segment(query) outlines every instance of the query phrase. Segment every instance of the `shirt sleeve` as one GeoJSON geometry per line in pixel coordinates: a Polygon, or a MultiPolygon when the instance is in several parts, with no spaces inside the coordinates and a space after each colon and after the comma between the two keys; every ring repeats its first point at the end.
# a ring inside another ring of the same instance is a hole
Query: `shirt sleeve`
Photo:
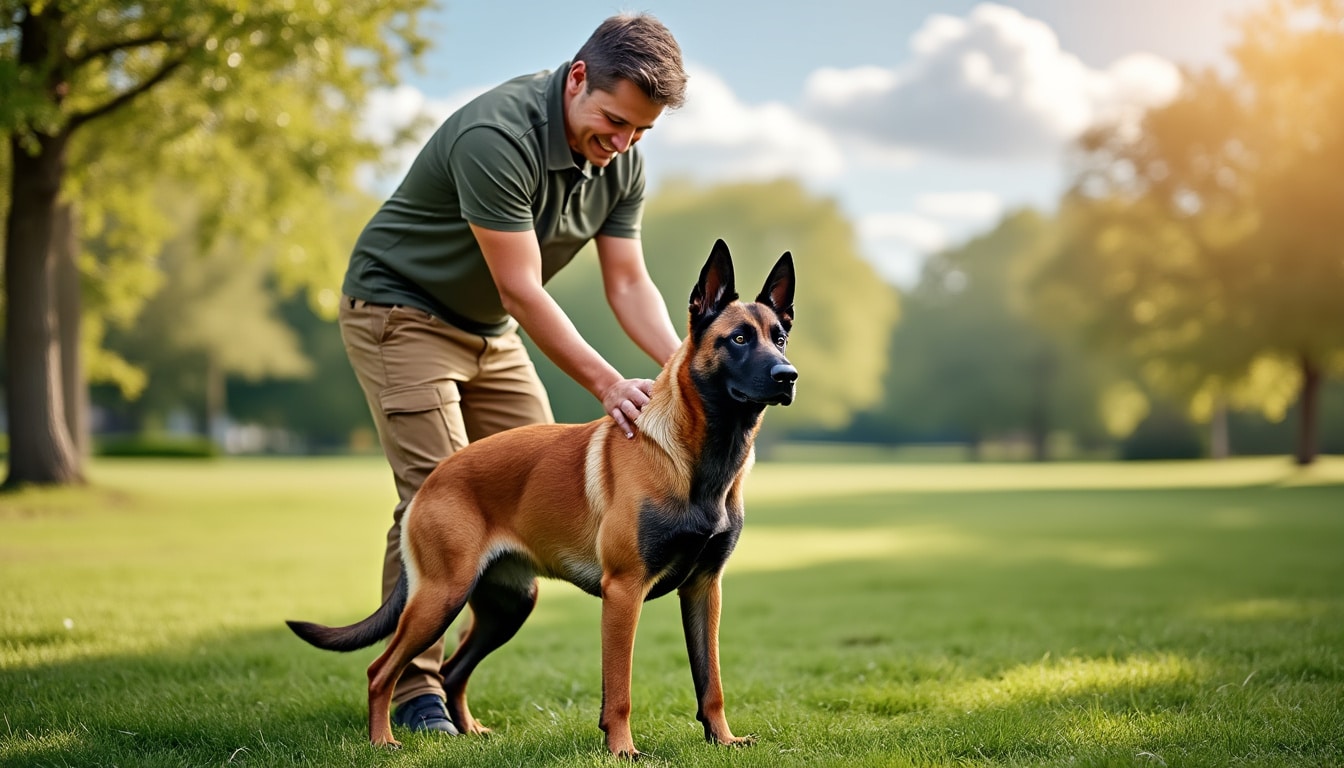
{"type": "Polygon", "coordinates": [[[645,190],[645,178],[643,161],[640,153],[631,151],[630,155],[632,159],[630,177],[625,186],[624,192],[598,232],[603,235],[635,239],[640,239],[645,190]]]}
{"type": "Polygon", "coordinates": [[[448,162],[457,189],[462,216],[469,222],[488,229],[513,232],[530,230],[534,227],[532,201],[537,184],[539,170],[518,142],[494,126],[475,126],[461,133],[450,150],[448,162]]]}

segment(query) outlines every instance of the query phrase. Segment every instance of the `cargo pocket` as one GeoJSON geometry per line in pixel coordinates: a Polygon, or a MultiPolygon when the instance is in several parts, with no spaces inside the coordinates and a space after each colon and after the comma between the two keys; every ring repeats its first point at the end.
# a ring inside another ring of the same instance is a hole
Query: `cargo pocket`
{"type": "MultiPolygon", "coordinates": [[[[385,389],[379,396],[380,405],[395,445],[396,454],[404,464],[404,468],[422,480],[439,461],[467,444],[465,428],[460,409],[460,394],[454,382],[438,384],[417,385],[385,389]]],[[[399,477],[403,473],[394,466],[394,471],[399,477]]]]}

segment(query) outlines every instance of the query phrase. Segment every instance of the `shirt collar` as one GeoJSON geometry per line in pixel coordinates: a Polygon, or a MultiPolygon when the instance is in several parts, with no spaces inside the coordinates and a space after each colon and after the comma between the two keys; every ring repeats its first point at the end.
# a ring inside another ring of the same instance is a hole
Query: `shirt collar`
{"type": "Polygon", "coordinates": [[[594,166],[585,159],[580,162],[574,159],[574,155],[569,146],[566,134],[564,107],[565,86],[571,62],[566,62],[551,73],[547,87],[548,151],[548,170],[553,171],[577,170],[586,178],[602,174],[603,168],[594,166]]]}

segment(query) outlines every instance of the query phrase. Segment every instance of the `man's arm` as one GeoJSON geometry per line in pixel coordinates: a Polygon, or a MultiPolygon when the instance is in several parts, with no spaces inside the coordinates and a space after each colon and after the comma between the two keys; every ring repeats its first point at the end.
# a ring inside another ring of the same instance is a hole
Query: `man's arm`
{"type": "Polygon", "coordinates": [[[633,238],[599,235],[596,239],[606,298],[621,326],[632,340],[660,366],[664,365],[680,346],[681,340],[670,321],[666,304],[648,274],[644,260],[641,241],[633,238]]]}
{"type": "Polygon", "coordinates": [[[486,229],[472,223],[471,228],[481,249],[507,312],[514,317],[541,351],[563,371],[593,395],[628,437],[633,436],[633,422],[647,401],[652,382],[646,379],[625,379],[583,339],[571,321],[542,285],[540,248],[534,231],[510,232],[486,229]]]}

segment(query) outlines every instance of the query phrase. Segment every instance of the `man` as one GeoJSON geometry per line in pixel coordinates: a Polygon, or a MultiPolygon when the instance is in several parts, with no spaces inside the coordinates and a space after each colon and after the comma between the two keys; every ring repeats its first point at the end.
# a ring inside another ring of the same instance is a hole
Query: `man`
{"type": "MultiPolygon", "coordinates": [[[[595,240],[607,300],[628,336],[660,366],[680,345],[665,304],[646,272],[639,235],[644,189],[643,163],[634,146],[666,109],[682,104],[686,79],[677,42],[656,18],[642,15],[618,15],[603,22],[570,62],[555,70],[514,79],[482,95],[449,117],[420,152],[400,186],[367,225],[355,245],[343,286],[340,326],[347,353],[369,403],[400,497],[387,540],[383,579],[384,599],[393,587],[400,568],[400,520],[412,496],[437,463],[472,440],[521,425],[553,420],[547,397],[517,332],[520,326],[547,357],[594,396],[629,438],[652,381],[625,378],[585,341],[542,285],[586,243],[595,240]]],[[[395,691],[395,722],[415,730],[456,733],[442,701],[442,639],[407,668],[395,691]]]]}

